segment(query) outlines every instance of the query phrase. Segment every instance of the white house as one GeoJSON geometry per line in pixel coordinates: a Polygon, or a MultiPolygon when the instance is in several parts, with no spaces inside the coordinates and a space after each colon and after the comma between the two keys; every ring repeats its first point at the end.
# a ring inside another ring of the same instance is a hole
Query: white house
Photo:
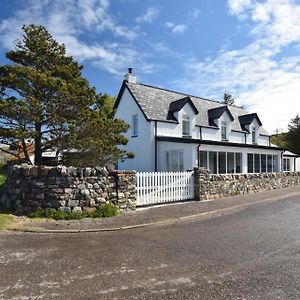
{"type": "Polygon", "coordinates": [[[282,157],[285,150],[270,144],[270,135],[263,127],[261,121],[256,113],[247,113],[244,108],[233,105],[227,106],[220,102],[210,100],[140,83],[138,84],[135,76],[130,68],[120,89],[115,106],[116,110],[116,118],[125,120],[132,127],[126,134],[129,141],[125,148],[135,153],[135,158],[126,160],[118,164],[118,169],[133,169],[139,171],[178,171],[189,170],[196,166],[202,166],[217,174],[276,172],[283,170],[282,157]]]}

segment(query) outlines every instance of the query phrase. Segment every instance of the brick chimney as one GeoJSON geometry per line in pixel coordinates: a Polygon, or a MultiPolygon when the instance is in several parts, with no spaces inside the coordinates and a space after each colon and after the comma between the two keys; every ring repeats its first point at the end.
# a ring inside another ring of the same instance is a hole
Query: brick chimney
{"type": "Polygon", "coordinates": [[[128,73],[124,76],[124,80],[128,82],[129,83],[137,83],[137,79],[134,73],[133,74],[133,70],[132,68],[128,68],[128,73]]]}

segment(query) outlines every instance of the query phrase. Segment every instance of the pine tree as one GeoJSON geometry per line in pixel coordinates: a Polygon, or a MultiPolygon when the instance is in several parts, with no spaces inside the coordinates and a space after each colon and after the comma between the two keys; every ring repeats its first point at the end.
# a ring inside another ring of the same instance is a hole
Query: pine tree
{"type": "Polygon", "coordinates": [[[290,151],[300,155],[300,117],[298,113],[290,122],[290,123],[288,126],[288,131],[286,134],[285,139],[286,137],[287,146],[290,151]]]}
{"type": "Polygon", "coordinates": [[[34,153],[36,166],[42,164],[42,152],[49,149],[55,149],[59,152],[74,151],[81,154],[82,162],[78,160],[69,163],[85,164],[84,161],[99,164],[106,162],[115,162],[119,159],[128,158],[126,151],[121,150],[116,146],[127,144],[127,139],[121,134],[128,130],[129,126],[121,120],[113,120],[111,113],[106,114],[107,111],[95,89],[90,87],[88,81],[81,75],[82,67],[70,56],[66,55],[66,50],[64,45],[57,42],[43,26],[30,25],[21,27],[24,32],[22,40],[16,42],[15,50],[7,52],[6,56],[12,63],[8,65],[0,66],[0,145],[9,145],[12,150],[2,147],[3,151],[9,152],[15,156],[29,162],[30,151],[34,153]]]}
{"type": "Polygon", "coordinates": [[[227,92],[224,92],[223,101],[221,102],[227,105],[232,105],[234,104],[234,100],[232,96],[232,95],[227,92]]]}

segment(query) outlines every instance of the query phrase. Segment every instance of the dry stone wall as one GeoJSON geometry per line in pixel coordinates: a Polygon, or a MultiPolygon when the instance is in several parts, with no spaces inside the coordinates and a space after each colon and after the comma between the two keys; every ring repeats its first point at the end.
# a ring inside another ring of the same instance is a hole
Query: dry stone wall
{"type": "Polygon", "coordinates": [[[263,191],[295,186],[300,184],[300,172],[272,173],[249,174],[227,175],[222,175],[210,174],[208,170],[201,168],[194,168],[195,192],[195,196],[196,200],[204,200],[213,199],[230,196],[244,194],[253,193],[263,191]]]}
{"type": "Polygon", "coordinates": [[[0,203],[4,206],[12,208],[22,213],[28,213],[40,209],[53,208],[66,211],[76,211],[91,210],[104,203],[111,202],[117,205],[123,210],[134,210],[136,205],[136,176],[134,171],[118,171],[110,172],[105,168],[81,168],[61,166],[52,167],[44,166],[15,165],[8,168],[8,177],[6,185],[0,198],[0,203]]]}

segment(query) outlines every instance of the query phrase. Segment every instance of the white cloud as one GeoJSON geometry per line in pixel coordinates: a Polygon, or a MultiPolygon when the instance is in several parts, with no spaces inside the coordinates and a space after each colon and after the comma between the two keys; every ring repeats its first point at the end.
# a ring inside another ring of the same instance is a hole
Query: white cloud
{"type": "Polygon", "coordinates": [[[145,14],[136,18],[136,22],[140,22],[138,23],[145,22],[149,23],[153,22],[154,19],[157,18],[158,15],[160,10],[159,9],[158,7],[151,7],[146,10],[145,14]]]}
{"type": "MultiPolygon", "coordinates": [[[[109,1],[105,0],[64,0],[40,1],[30,0],[23,9],[17,10],[13,16],[0,22],[0,44],[7,49],[12,48],[14,40],[21,38],[21,28],[23,24],[31,24],[31,23],[44,25],[50,32],[60,43],[64,43],[68,52],[81,62],[88,61],[114,75],[119,76],[124,73],[124,68],[130,65],[141,64],[145,63],[145,56],[126,43],[137,38],[138,32],[119,24],[110,13],[109,8],[109,1]],[[101,45],[94,41],[88,42],[82,36],[89,35],[95,39],[104,32],[112,33],[108,43],[103,42],[101,45]],[[118,43],[112,41],[114,37],[118,38],[118,43]]],[[[150,66],[146,72],[151,71],[150,66]]]]}
{"type": "Polygon", "coordinates": [[[198,19],[198,18],[201,14],[201,10],[195,8],[192,10],[191,17],[194,19],[198,19]]]}
{"type": "Polygon", "coordinates": [[[263,1],[229,0],[230,13],[238,17],[241,21],[246,19],[253,24],[250,34],[254,41],[243,48],[228,51],[224,50],[211,57],[202,60],[191,58],[185,61],[186,78],[174,83],[181,87],[185,86],[187,91],[221,100],[224,90],[229,90],[237,99],[237,103],[245,105],[251,112],[256,111],[260,116],[266,129],[273,133],[277,127],[286,129],[290,119],[300,112],[299,99],[300,73],[300,5],[295,4],[294,0],[267,0],[263,1]],[[293,52],[289,52],[293,46],[293,52]]]}
{"type": "Polygon", "coordinates": [[[248,9],[251,4],[252,0],[229,0],[228,3],[230,11],[233,14],[241,14],[247,9],[248,9]]]}
{"type": "Polygon", "coordinates": [[[183,33],[187,30],[188,26],[185,24],[175,24],[171,22],[167,22],[165,23],[166,27],[170,28],[173,33],[183,33]]]}

